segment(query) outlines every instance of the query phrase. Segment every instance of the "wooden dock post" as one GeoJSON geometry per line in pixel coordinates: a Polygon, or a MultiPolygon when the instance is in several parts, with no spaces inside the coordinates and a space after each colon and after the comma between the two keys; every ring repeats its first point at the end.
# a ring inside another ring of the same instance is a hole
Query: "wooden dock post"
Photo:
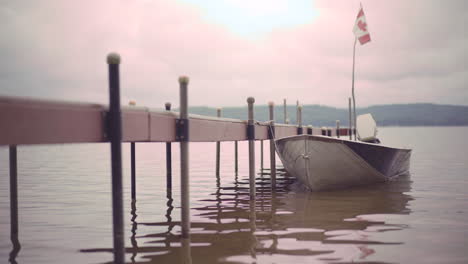
{"type": "Polygon", "coordinates": [[[13,246],[13,248],[9,256],[9,263],[17,263],[16,258],[21,248],[18,237],[19,235],[18,212],[18,201],[17,166],[17,145],[9,145],[9,154],[10,186],[10,236],[13,246]]]}
{"type": "Polygon", "coordinates": [[[255,199],[256,192],[255,183],[255,138],[254,115],[254,111],[253,107],[255,100],[252,96],[247,99],[248,107],[248,118],[247,131],[247,135],[249,142],[249,175],[250,199],[255,199]]]}
{"type": "MultiPolygon", "coordinates": [[[[216,144],[216,176],[219,177],[220,175],[220,141],[217,141],[216,144]]],[[[218,108],[217,111],[217,117],[220,118],[221,116],[221,108],[218,108]]]]}
{"type": "Polygon", "coordinates": [[[308,125],[310,126],[307,126],[307,133],[308,135],[312,135],[313,133],[313,129],[312,125],[308,125]]]}
{"type": "Polygon", "coordinates": [[[340,138],[340,121],[338,120],[336,120],[336,132],[337,138],[340,138]]]}
{"type": "Polygon", "coordinates": [[[188,107],[188,88],[189,78],[185,76],[179,77],[180,93],[180,117],[178,127],[179,125],[180,137],[179,139],[180,143],[180,148],[181,180],[181,220],[182,238],[190,238],[190,204],[189,181],[189,130],[188,107]]]}
{"type": "Polygon", "coordinates": [[[188,264],[192,264],[191,245],[191,239],[189,238],[183,238],[181,242],[181,247],[182,251],[181,258],[181,262],[179,263],[188,264]]]}
{"type": "Polygon", "coordinates": [[[299,125],[299,100],[297,100],[296,103],[296,125],[299,125]]]}
{"type": "Polygon", "coordinates": [[[285,124],[289,123],[286,121],[288,120],[287,115],[287,104],[286,99],[283,99],[283,103],[284,119],[284,124],[285,124]]]}
{"type": "Polygon", "coordinates": [[[234,142],[235,152],[235,176],[239,175],[238,174],[238,141],[236,141],[234,142]]]}
{"type": "Polygon", "coordinates": [[[271,123],[269,131],[270,145],[270,176],[271,186],[274,191],[276,184],[276,162],[275,143],[274,141],[275,137],[275,130],[274,123],[275,125],[274,118],[274,104],[273,102],[269,102],[269,118],[271,123]]]}
{"type": "Polygon", "coordinates": [[[302,105],[298,105],[297,110],[297,125],[298,123],[297,134],[299,135],[303,134],[302,119],[302,105]]]}
{"type": "Polygon", "coordinates": [[[121,146],[122,134],[121,114],[120,103],[120,94],[119,73],[120,55],[111,52],[107,57],[108,68],[109,72],[109,95],[110,101],[107,132],[109,136],[111,148],[111,161],[112,183],[113,230],[114,259],[114,263],[121,264],[125,263],[124,229],[123,206],[122,166],[121,146]]]}
{"type": "Polygon", "coordinates": [[[261,170],[263,173],[264,165],[264,147],[263,140],[260,140],[260,163],[261,170]]]}
{"type": "Polygon", "coordinates": [[[10,232],[12,242],[16,236],[17,240],[19,230],[18,225],[18,196],[17,173],[17,145],[9,145],[9,161],[10,183],[10,216],[11,234],[10,232]]]}
{"type": "Polygon", "coordinates": [[[349,106],[349,131],[348,129],[349,140],[353,140],[352,139],[353,124],[352,120],[351,103],[351,98],[348,98],[349,106]]]}
{"type": "MultiPolygon", "coordinates": [[[[135,154],[136,156],[135,149],[135,142],[130,142],[131,154],[130,152],[131,160],[131,196],[133,203],[136,199],[136,161],[135,154]]],[[[135,106],[136,104],[136,102],[134,101],[130,101],[129,104],[131,106],[135,106]]]]}
{"type": "MultiPolygon", "coordinates": [[[[169,190],[173,189],[172,188],[172,147],[171,142],[166,142],[166,188],[169,190]]],[[[171,104],[170,102],[166,102],[165,105],[165,109],[166,111],[170,111],[171,109],[171,104]]]]}
{"type": "Polygon", "coordinates": [[[136,169],[135,146],[135,142],[131,142],[130,144],[131,150],[131,197],[134,202],[136,199],[136,169]]]}

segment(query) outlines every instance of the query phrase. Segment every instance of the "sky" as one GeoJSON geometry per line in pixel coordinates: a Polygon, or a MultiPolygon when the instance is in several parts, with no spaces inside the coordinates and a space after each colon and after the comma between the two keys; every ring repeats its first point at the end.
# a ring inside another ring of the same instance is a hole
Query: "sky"
{"type": "Polygon", "coordinates": [[[128,0],[73,1],[53,0],[32,1],[20,0],[0,0],[0,96],[24,96],[45,99],[108,104],[108,87],[106,57],[109,52],[118,52],[121,56],[121,87],[122,105],[134,100],[139,106],[162,107],[166,101],[177,107],[179,98],[177,78],[182,75],[190,76],[189,104],[193,106],[244,106],[248,96],[253,96],[258,104],[267,104],[270,100],[280,105],[285,97],[291,105],[298,100],[303,104],[317,104],[346,108],[351,94],[352,61],[354,38],[352,28],[362,2],[372,42],[356,46],[356,61],[355,84],[357,106],[421,102],[468,105],[468,29],[468,2],[461,0],[364,1],[342,0],[128,0]]]}

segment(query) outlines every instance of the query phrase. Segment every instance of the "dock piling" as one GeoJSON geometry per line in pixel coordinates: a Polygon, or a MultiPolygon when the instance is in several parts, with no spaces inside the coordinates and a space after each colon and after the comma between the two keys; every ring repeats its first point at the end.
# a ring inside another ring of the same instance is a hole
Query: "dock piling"
{"type": "Polygon", "coordinates": [[[349,140],[352,140],[353,123],[352,120],[351,103],[351,98],[349,96],[348,100],[349,110],[349,131],[348,129],[349,140]]]}
{"type": "Polygon", "coordinates": [[[17,145],[9,145],[9,159],[10,181],[10,206],[11,232],[11,236],[12,242],[14,237],[18,237],[19,228],[18,227],[18,196],[17,173],[17,145]]]}
{"type": "Polygon", "coordinates": [[[303,109],[302,105],[298,105],[297,110],[297,125],[298,123],[297,134],[299,135],[303,134],[302,119],[302,107],[303,109]]]}
{"type": "Polygon", "coordinates": [[[269,118],[271,123],[269,132],[270,136],[270,176],[271,186],[274,191],[276,184],[276,162],[275,143],[274,141],[275,137],[275,130],[274,123],[275,125],[274,118],[274,104],[273,102],[269,102],[269,118]]]}
{"type": "Polygon", "coordinates": [[[251,199],[255,199],[256,192],[255,185],[255,138],[254,115],[254,111],[253,107],[255,100],[252,96],[247,99],[248,107],[248,115],[247,134],[249,142],[249,177],[250,197],[251,199]]]}
{"type": "Polygon", "coordinates": [[[179,130],[184,134],[180,139],[180,148],[181,180],[181,218],[182,238],[190,238],[190,204],[189,181],[189,130],[188,107],[188,88],[189,78],[185,76],[179,77],[180,93],[180,117],[179,124],[183,128],[179,130]]]}
{"type": "MultiPolygon", "coordinates": [[[[135,149],[135,142],[130,142],[130,146],[131,166],[131,196],[133,203],[136,199],[136,159],[135,154],[136,156],[135,149]]],[[[130,106],[135,106],[136,104],[136,102],[132,100],[129,103],[130,106]]]]}
{"type": "Polygon", "coordinates": [[[296,103],[296,125],[299,125],[299,100],[297,100],[296,103]]]}
{"type": "Polygon", "coordinates": [[[263,140],[260,140],[260,164],[261,170],[263,173],[264,165],[264,147],[263,140]]]}
{"type": "Polygon", "coordinates": [[[107,135],[109,135],[111,150],[111,162],[112,184],[113,229],[114,263],[121,264],[125,263],[124,230],[123,205],[122,167],[121,143],[122,137],[121,110],[120,107],[120,93],[119,72],[120,56],[116,53],[110,53],[107,57],[109,76],[109,96],[110,100],[109,113],[109,123],[107,129],[107,135]]]}
{"type": "Polygon", "coordinates": [[[234,142],[235,154],[235,176],[239,175],[238,174],[238,141],[236,141],[234,142]]]}
{"type": "Polygon", "coordinates": [[[313,135],[313,129],[312,125],[308,125],[310,126],[307,126],[307,134],[309,135],[313,135]]]}
{"type": "MultiPolygon", "coordinates": [[[[173,189],[172,188],[172,147],[171,142],[166,142],[166,188],[169,190],[173,189]]],[[[171,104],[170,102],[166,102],[165,105],[165,109],[166,111],[170,111],[171,109],[171,104]]]]}
{"type": "Polygon", "coordinates": [[[10,236],[13,246],[13,248],[9,255],[9,263],[17,263],[16,258],[21,248],[18,235],[19,235],[18,212],[18,195],[17,172],[17,145],[10,145],[9,148],[10,175],[10,231],[10,236]]]}
{"type": "Polygon", "coordinates": [[[336,120],[336,134],[337,138],[340,138],[340,121],[338,120],[336,120]]]}
{"type": "Polygon", "coordinates": [[[136,199],[136,169],[135,146],[135,142],[131,142],[130,144],[131,148],[131,197],[134,202],[136,199]]]}
{"type": "MultiPolygon", "coordinates": [[[[216,144],[216,176],[219,177],[220,175],[220,143],[221,145],[220,141],[217,141],[216,144]]],[[[218,108],[217,111],[217,117],[220,118],[221,116],[221,108],[218,108]]]]}
{"type": "Polygon", "coordinates": [[[288,124],[287,119],[288,121],[287,114],[287,104],[286,99],[283,99],[283,108],[284,114],[283,112],[284,118],[284,124],[288,124]]]}

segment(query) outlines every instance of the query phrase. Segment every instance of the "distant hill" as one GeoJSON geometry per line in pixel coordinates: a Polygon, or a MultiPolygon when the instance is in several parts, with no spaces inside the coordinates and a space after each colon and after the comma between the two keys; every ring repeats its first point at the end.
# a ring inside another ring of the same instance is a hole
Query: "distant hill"
{"type": "MultiPolygon", "coordinates": [[[[468,106],[444,105],[421,103],[416,104],[404,104],[380,105],[357,109],[357,114],[368,113],[372,113],[379,126],[468,126],[468,106]]],[[[341,126],[348,126],[348,109],[343,109],[317,105],[303,105],[303,121],[304,125],[325,126],[335,126],[335,120],[340,120],[341,126]]],[[[242,119],[246,119],[247,115],[246,106],[244,107],[227,107],[222,109],[222,116],[231,118],[242,119]]],[[[210,116],[216,116],[216,108],[204,107],[190,107],[189,112],[191,113],[210,116]]],[[[268,121],[268,106],[264,105],[255,106],[255,120],[268,121]]],[[[283,123],[283,106],[275,106],[275,122],[283,123]]],[[[296,107],[291,105],[287,107],[288,116],[291,123],[296,123],[296,107]]]]}

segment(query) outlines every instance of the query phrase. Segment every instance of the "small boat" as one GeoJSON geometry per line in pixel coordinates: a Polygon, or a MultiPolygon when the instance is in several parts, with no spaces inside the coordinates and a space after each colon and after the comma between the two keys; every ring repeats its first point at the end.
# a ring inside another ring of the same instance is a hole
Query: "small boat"
{"type": "Polygon", "coordinates": [[[398,176],[409,172],[411,149],[394,148],[382,145],[376,136],[377,130],[375,122],[370,114],[366,114],[357,117],[357,135],[360,141],[355,141],[339,138],[315,135],[301,135],[282,138],[276,140],[276,150],[287,172],[295,177],[312,191],[332,190],[386,181],[398,176]]]}

